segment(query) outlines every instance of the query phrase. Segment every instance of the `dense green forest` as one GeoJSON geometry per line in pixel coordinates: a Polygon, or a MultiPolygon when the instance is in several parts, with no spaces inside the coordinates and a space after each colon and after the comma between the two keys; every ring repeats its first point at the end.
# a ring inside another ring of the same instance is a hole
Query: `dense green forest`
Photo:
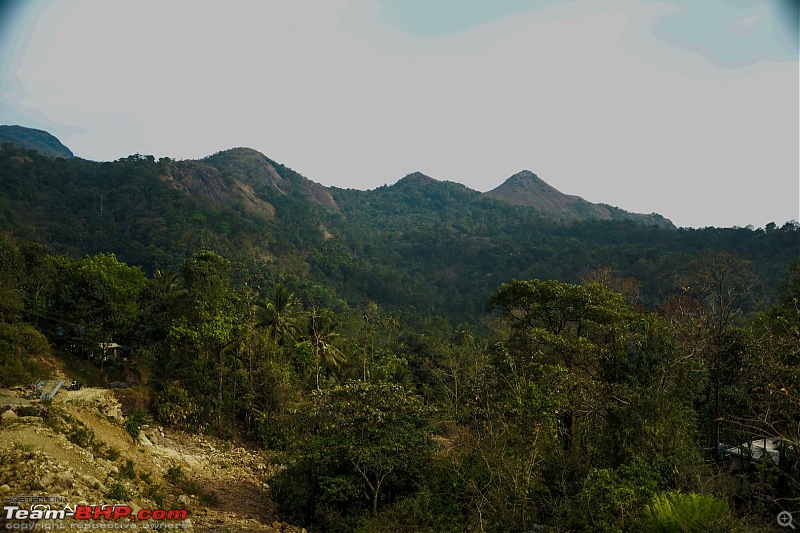
{"type": "Polygon", "coordinates": [[[794,223],[757,229],[672,229],[619,221],[556,222],[527,207],[507,205],[455,184],[415,177],[372,191],[323,190],[288,168],[248,152],[224,152],[197,163],[135,156],[111,163],[49,158],[5,145],[0,158],[0,386],[29,383],[43,372],[33,357],[52,352],[93,360],[108,380],[127,380],[139,391],[125,408],[129,420],[151,420],[178,428],[246,438],[279,454],[286,466],[270,484],[285,519],[326,531],[763,531],[800,499],[800,228],[794,223]],[[736,470],[730,456],[755,439],[776,443],[778,461],[745,459],[736,470]],[[131,348],[124,357],[107,359],[97,347],[112,340],[131,348]]]}
{"type": "Polygon", "coordinates": [[[599,266],[610,268],[621,278],[634,278],[640,285],[638,304],[654,311],[688,285],[680,280],[690,274],[692,262],[710,252],[729,252],[747,263],[754,287],[742,305],[746,311],[765,308],[776,301],[779,284],[787,266],[799,256],[800,226],[794,223],[757,229],[739,228],[672,229],[626,221],[590,220],[564,223],[545,217],[532,208],[505,203],[454,183],[437,181],[417,174],[372,191],[326,189],[254,151],[243,149],[228,150],[200,161],[175,161],[138,155],[103,164],[79,159],[53,159],[5,144],[0,149],[0,227],[25,240],[46,244],[52,252],[74,257],[113,252],[122,262],[142,267],[149,276],[159,269],[179,270],[183,260],[201,249],[211,250],[231,260],[234,278],[256,285],[285,284],[304,299],[334,308],[345,303],[360,307],[375,302],[413,322],[437,315],[454,325],[465,323],[474,326],[483,320],[486,300],[499,285],[511,279],[554,279],[577,284],[599,266]]]}

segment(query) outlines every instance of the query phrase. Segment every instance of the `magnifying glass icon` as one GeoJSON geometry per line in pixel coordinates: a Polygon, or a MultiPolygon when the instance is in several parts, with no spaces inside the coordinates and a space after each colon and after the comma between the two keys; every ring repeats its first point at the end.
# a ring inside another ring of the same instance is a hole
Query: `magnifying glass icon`
{"type": "Polygon", "coordinates": [[[793,518],[791,513],[787,511],[781,511],[777,516],[777,520],[780,526],[785,527],[789,527],[794,530],[795,528],[793,522],[793,518]]]}

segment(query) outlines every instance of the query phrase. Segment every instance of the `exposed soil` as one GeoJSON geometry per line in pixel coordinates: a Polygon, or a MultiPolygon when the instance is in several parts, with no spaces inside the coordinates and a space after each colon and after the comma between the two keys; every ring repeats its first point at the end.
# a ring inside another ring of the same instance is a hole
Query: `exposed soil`
{"type": "MultiPolygon", "coordinates": [[[[78,391],[60,390],[50,405],[23,399],[24,390],[0,390],[0,493],[7,505],[20,496],[49,496],[62,498],[54,509],[83,504],[128,504],[134,509],[187,509],[190,517],[185,521],[173,521],[173,525],[193,531],[299,532],[304,530],[280,521],[269,495],[268,481],[276,469],[266,452],[238,444],[153,426],[144,426],[136,439],[126,432],[120,406],[111,389],[84,388],[78,391]]],[[[48,521],[44,520],[36,527],[43,529],[48,521]]],[[[5,529],[4,518],[0,518],[0,529],[5,529]]],[[[68,530],[71,518],[64,521],[68,530]]]]}

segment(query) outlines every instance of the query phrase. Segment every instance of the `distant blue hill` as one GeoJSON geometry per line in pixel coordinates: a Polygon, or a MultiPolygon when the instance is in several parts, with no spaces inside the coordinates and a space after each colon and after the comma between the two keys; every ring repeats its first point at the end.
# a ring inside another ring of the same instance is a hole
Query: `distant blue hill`
{"type": "Polygon", "coordinates": [[[42,154],[50,157],[73,158],[74,154],[55,137],[49,133],[45,131],[14,125],[2,125],[0,128],[0,144],[10,143],[22,148],[35,150],[42,154]]]}

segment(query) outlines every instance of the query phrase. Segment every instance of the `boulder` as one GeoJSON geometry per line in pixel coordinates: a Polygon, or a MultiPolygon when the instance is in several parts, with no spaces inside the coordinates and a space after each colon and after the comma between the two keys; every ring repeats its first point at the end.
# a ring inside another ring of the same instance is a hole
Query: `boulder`
{"type": "Polygon", "coordinates": [[[148,439],[144,432],[145,431],[140,430],[138,434],[138,440],[141,445],[146,446],[152,447],[153,443],[148,439]]]}
{"type": "Polygon", "coordinates": [[[52,473],[46,473],[40,480],[40,484],[44,489],[51,487],[56,481],[56,476],[52,473]]]}

